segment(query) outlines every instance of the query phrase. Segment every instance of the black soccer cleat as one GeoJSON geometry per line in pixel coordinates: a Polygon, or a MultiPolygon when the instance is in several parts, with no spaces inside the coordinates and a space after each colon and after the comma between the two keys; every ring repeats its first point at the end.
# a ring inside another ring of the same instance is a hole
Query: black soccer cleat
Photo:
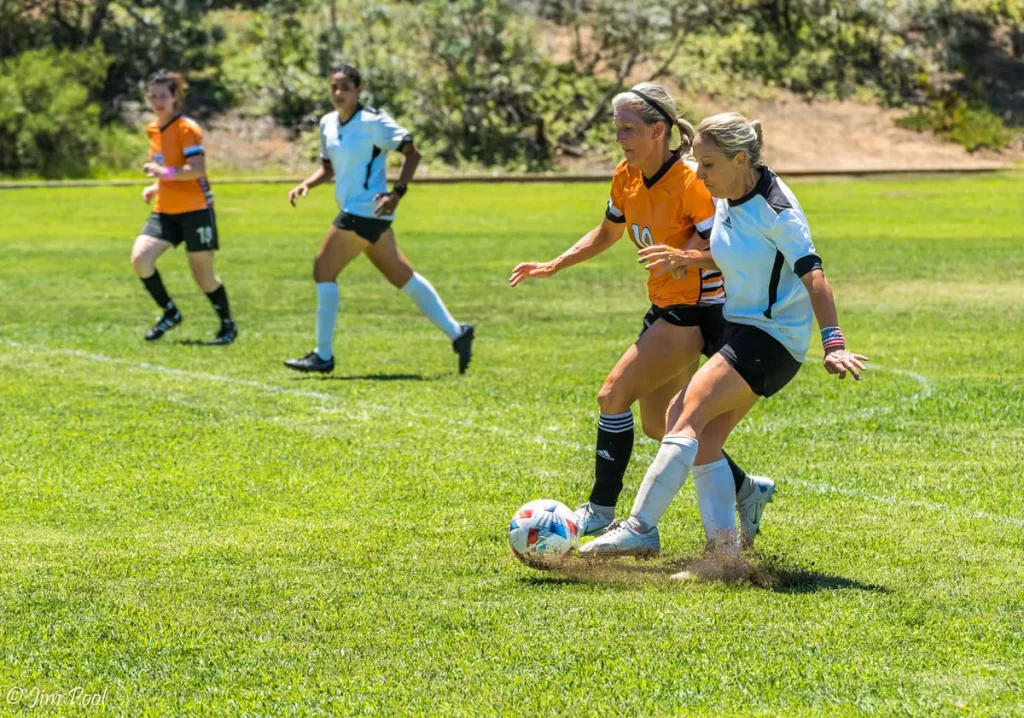
{"type": "Polygon", "coordinates": [[[474,327],[470,324],[461,324],[462,332],[452,343],[453,349],[459,356],[458,369],[460,374],[464,374],[470,363],[472,356],[472,343],[474,339],[474,327]]]}
{"type": "Polygon", "coordinates": [[[168,311],[163,314],[145,336],[145,341],[155,341],[159,339],[170,330],[182,323],[182,315],[176,307],[173,311],[168,311]]]}
{"type": "Polygon", "coordinates": [[[237,326],[233,320],[222,321],[221,327],[215,337],[207,342],[208,345],[227,345],[234,342],[238,335],[238,331],[237,326]]]}
{"type": "Polygon", "coordinates": [[[283,363],[288,367],[301,372],[311,372],[328,373],[334,371],[335,363],[333,357],[327,360],[321,359],[317,353],[314,351],[300,358],[291,360],[287,360],[283,363]]]}

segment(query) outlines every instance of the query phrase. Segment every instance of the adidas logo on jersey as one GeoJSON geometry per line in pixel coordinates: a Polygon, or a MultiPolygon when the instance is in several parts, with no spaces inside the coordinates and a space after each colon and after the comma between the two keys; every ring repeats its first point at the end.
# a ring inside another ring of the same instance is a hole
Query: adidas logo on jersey
{"type": "Polygon", "coordinates": [[[724,218],[723,223],[725,227],[732,228],[732,224],[729,215],[726,215],[724,218]]]}

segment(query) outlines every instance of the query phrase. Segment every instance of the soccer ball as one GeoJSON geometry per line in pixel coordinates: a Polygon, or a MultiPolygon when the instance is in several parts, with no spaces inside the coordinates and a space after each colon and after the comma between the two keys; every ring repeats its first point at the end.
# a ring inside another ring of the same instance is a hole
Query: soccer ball
{"type": "Polygon", "coordinates": [[[513,515],[508,535],[513,554],[521,561],[534,568],[552,568],[565,560],[578,543],[578,529],[574,512],[565,505],[557,501],[548,499],[540,499],[525,504],[513,515]]]}

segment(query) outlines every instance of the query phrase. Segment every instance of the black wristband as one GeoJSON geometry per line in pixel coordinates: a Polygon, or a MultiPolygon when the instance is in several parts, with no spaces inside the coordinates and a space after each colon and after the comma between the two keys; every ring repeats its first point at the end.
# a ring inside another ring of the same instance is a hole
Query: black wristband
{"type": "Polygon", "coordinates": [[[406,184],[402,182],[396,182],[393,187],[393,193],[397,194],[401,199],[406,193],[408,188],[406,184]]]}

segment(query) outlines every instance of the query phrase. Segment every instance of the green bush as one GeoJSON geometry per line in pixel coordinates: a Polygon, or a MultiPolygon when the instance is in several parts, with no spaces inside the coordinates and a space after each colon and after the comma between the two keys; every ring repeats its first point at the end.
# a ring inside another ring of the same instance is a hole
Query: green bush
{"type": "Polygon", "coordinates": [[[608,83],[593,76],[584,76],[570,65],[556,66],[539,52],[533,20],[516,13],[508,0],[426,0],[417,6],[384,4],[376,0],[353,0],[340,4],[338,15],[347,19],[335,28],[324,14],[301,0],[297,4],[272,6],[259,16],[245,43],[232,41],[233,60],[223,63],[227,88],[252,87],[260,71],[253,62],[252,47],[259,47],[263,62],[261,100],[249,104],[266,106],[279,124],[303,130],[313,126],[317,117],[331,109],[328,86],[328,71],[344,62],[360,67],[366,88],[364,102],[387,110],[412,131],[428,160],[436,158],[452,166],[498,166],[525,171],[550,168],[555,141],[592,109],[608,83]]]}
{"type": "Polygon", "coordinates": [[[979,100],[970,100],[953,90],[947,90],[935,96],[933,92],[929,103],[912,114],[895,121],[900,126],[920,132],[931,130],[940,136],[960,144],[970,151],[986,148],[1000,151],[1010,142],[1010,135],[1001,118],[979,100]]]}
{"type": "Polygon", "coordinates": [[[892,17],[886,3],[852,3],[838,0],[796,1],[783,4],[739,0],[741,5],[748,5],[743,13],[726,13],[719,20],[720,25],[712,32],[702,32],[688,38],[681,60],[674,64],[682,82],[695,89],[715,91],[733,78],[754,79],[812,97],[845,98],[866,86],[885,102],[895,104],[915,90],[915,79],[922,66],[923,59],[907,46],[900,23],[892,17]]]}
{"type": "Polygon", "coordinates": [[[138,178],[142,178],[142,166],[148,157],[149,145],[147,135],[138,128],[126,128],[119,125],[106,125],[99,130],[97,149],[90,163],[90,176],[98,178],[110,175],[120,175],[129,170],[135,170],[138,178]]]}
{"type": "Polygon", "coordinates": [[[87,176],[90,169],[90,161],[100,145],[100,105],[92,99],[102,86],[111,60],[98,46],[78,52],[46,50],[27,51],[0,63],[0,158],[0,173],[33,173],[47,178],[87,176]]]}

